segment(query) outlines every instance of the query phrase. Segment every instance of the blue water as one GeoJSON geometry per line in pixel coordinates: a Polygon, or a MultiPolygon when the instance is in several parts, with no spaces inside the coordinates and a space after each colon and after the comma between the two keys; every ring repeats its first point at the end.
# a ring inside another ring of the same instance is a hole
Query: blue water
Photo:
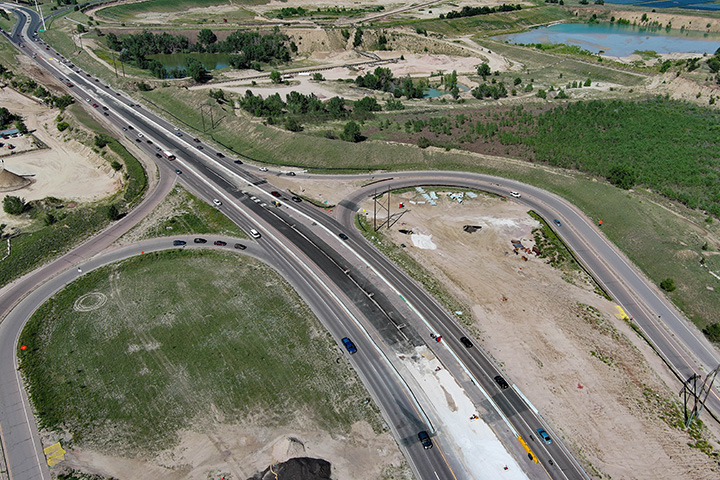
{"type": "Polygon", "coordinates": [[[158,60],[168,70],[176,68],[186,70],[186,59],[190,57],[194,58],[200,61],[206,70],[216,70],[226,68],[229,64],[229,55],[225,54],[194,53],[188,54],[160,54],[150,55],[146,58],[158,60]]]}
{"type": "MultiPolygon", "coordinates": [[[[430,88],[423,92],[423,98],[436,98],[450,93],[449,91],[436,89],[437,88],[430,88]]],[[[457,85],[461,92],[469,91],[469,87],[461,84],[457,85]]]]}
{"type": "Polygon", "coordinates": [[[521,33],[494,37],[497,39],[514,43],[530,44],[535,43],[576,45],[583,49],[596,53],[603,51],[606,55],[623,57],[630,55],[636,51],[654,51],[658,53],[714,53],[720,46],[720,35],[686,31],[672,30],[667,33],[665,29],[651,30],[630,25],[604,24],[578,24],[558,24],[547,27],[540,27],[521,33]]]}

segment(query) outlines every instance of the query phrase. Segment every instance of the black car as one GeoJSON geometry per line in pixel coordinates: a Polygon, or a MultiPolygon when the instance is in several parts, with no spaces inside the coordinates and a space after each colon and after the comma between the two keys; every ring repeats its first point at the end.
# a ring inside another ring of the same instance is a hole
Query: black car
{"type": "Polygon", "coordinates": [[[505,379],[501,376],[500,377],[499,375],[494,377],[495,382],[499,385],[501,389],[505,389],[509,388],[509,386],[505,379]]]}
{"type": "Polygon", "coordinates": [[[225,242],[220,240],[216,240],[214,243],[215,246],[225,246],[228,244],[225,242]]]}
{"type": "Polygon", "coordinates": [[[471,348],[473,347],[473,343],[466,337],[464,336],[460,338],[460,342],[467,348],[471,348]]]}
{"type": "Polygon", "coordinates": [[[186,245],[186,242],[181,240],[174,240],[173,243],[174,246],[179,246],[186,245]]]}
{"type": "Polygon", "coordinates": [[[234,160],[234,163],[237,164],[242,164],[244,163],[240,160],[234,160]]]}
{"type": "Polygon", "coordinates": [[[207,240],[203,238],[195,238],[194,241],[194,243],[198,244],[202,244],[207,243],[207,240]]]}
{"type": "Polygon", "coordinates": [[[343,233],[339,233],[338,236],[343,240],[348,240],[349,237],[345,234],[343,233]]]}
{"type": "Polygon", "coordinates": [[[224,154],[220,153],[221,152],[216,152],[216,154],[219,158],[223,158],[225,157],[224,154]]]}
{"type": "Polygon", "coordinates": [[[162,158],[162,155],[158,153],[157,153],[154,155],[158,158],[162,158]]]}
{"type": "Polygon", "coordinates": [[[297,203],[299,203],[303,200],[299,197],[297,196],[293,196],[291,197],[292,201],[293,201],[297,203]]]}
{"type": "Polygon", "coordinates": [[[422,431],[418,433],[418,436],[419,440],[423,446],[426,450],[430,449],[433,447],[433,443],[427,431],[422,431]]]}
{"type": "Polygon", "coordinates": [[[235,249],[243,250],[247,248],[245,245],[239,243],[237,243],[233,245],[235,249]]]}

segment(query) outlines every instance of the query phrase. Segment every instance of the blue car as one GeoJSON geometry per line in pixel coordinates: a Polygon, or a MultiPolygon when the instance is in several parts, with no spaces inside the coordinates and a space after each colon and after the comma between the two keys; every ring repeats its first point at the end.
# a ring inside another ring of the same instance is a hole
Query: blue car
{"type": "Polygon", "coordinates": [[[540,437],[545,444],[549,445],[553,442],[552,441],[549,435],[544,429],[540,428],[536,430],[539,437],[540,437]]]}
{"type": "Polygon", "coordinates": [[[186,245],[186,242],[181,240],[174,240],[173,243],[174,246],[181,246],[186,245]]]}
{"type": "Polygon", "coordinates": [[[345,337],[341,339],[341,340],[343,344],[350,354],[353,354],[357,352],[357,349],[354,344],[348,337],[345,337]]]}
{"type": "Polygon", "coordinates": [[[554,224],[559,227],[563,225],[561,223],[558,219],[554,219],[554,224]]]}

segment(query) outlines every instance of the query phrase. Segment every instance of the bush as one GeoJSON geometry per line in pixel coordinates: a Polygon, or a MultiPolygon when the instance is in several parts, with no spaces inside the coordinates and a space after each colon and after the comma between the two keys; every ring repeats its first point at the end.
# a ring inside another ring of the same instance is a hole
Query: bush
{"type": "Polygon", "coordinates": [[[94,144],[99,148],[104,148],[107,144],[108,143],[107,139],[100,135],[96,135],[94,139],[94,144]]]}
{"type": "Polygon", "coordinates": [[[122,169],[122,164],[116,160],[113,160],[110,164],[110,165],[113,170],[118,171],[122,169]]]}
{"type": "Polygon", "coordinates": [[[299,132],[303,130],[302,126],[298,120],[293,117],[287,117],[284,122],[284,126],[288,131],[295,132],[299,132]]]}
{"type": "Polygon", "coordinates": [[[607,178],[610,183],[620,188],[628,190],[636,184],[637,180],[637,175],[635,171],[631,166],[624,164],[612,166],[607,178]]]}
{"type": "Polygon", "coordinates": [[[69,128],[69,124],[66,122],[62,121],[57,124],[57,129],[62,132],[68,128],[69,128]]]}
{"type": "Polygon", "coordinates": [[[714,342],[720,342],[720,323],[712,323],[703,329],[703,333],[708,337],[708,339],[714,342]]]}
{"type": "Polygon", "coordinates": [[[120,217],[120,213],[116,205],[115,204],[111,204],[108,208],[107,215],[108,219],[112,221],[118,220],[120,217]]]}
{"type": "Polygon", "coordinates": [[[342,136],[342,139],[346,141],[355,143],[359,142],[362,138],[360,128],[358,124],[354,121],[350,121],[345,124],[342,136]]]}
{"type": "Polygon", "coordinates": [[[667,292],[671,292],[675,290],[676,288],[674,281],[672,278],[666,278],[666,279],[660,282],[660,288],[667,292]]]}
{"type": "Polygon", "coordinates": [[[427,147],[431,146],[431,142],[428,138],[424,137],[420,137],[418,141],[418,146],[423,149],[427,148],[427,147]]]}
{"type": "Polygon", "coordinates": [[[12,215],[19,215],[23,213],[26,209],[27,205],[24,199],[15,196],[7,195],[3,200],[3,208],[6,213],[12,215]]]}

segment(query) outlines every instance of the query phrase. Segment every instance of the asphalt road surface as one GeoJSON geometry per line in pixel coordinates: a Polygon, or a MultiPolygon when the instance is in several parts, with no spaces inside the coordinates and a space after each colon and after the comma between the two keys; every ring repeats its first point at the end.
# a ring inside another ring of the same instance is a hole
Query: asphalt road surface
{"type": "MultiPolygon", "coordinates": [[[[378,188],[424,185],[446,185],[480,189],[506,196],[511,189],[522,193],[521,201],[551,223],[555,217],[563,223],[555,229],[585,267],[635,321],[681,379],[718,366],[717,352],[579,211],[560,198],[537,188],[499,178],[458,172],[413,172],[373,177],[380,182],[361,190],[341,203],[339,224],[311,206],[284,201],[282,209],[268,208],[270,190],[279,190],[257,175],[256,167],[238,164],[136,104],[134,100],[86,74],[39,41],[28,40],[39,25],[39,19],[31,13],[28,25],[23,14],[12,39],[61,82],[68,83],[78,102],[88,102],[108,124],[114,127],[148,154],[155,157],[163,170],[179,168],[183,184],[206,200],[217,198],[222,202],[221,211],[245,229],[259,227],[264,236],[257,242],[270,254],[276,268],[297,287],[335,337],[352,336],[360,351],[350,358],[379,405],[420,478],[455,478],[454,470],[460,471],[456,459],[444,457],[442,448],[418,452],[417,430],[432,429],[427,417],[386,359],[399,349],[425,341],[427,332],[443,335],[447,342],[441,347],[429,344],[452,367],[455,378],[468,379],[465,389],[475,389],[488,410],[494,410],[511,432],[526,439],[552,478],[587,478],[559,440],[548,446],[532,440],[533,431],[540,426],[552,433],[533,406],[515,389],[500,390],[492,379],[500,370],[478,346],[469,349],[459,344],[459,336],[469,336],[438,303],[353,231],[352,220],[359,200],[378,188]],[[344,231],[351,237],[345,242],[337,240],[337,232],[344,231]],[[178,159],[170,162],[164,158],[163,151],[172,152],[178,159]],[[408,326],[401,331],[396,322],[399,315],[408,326]],[[369,267],[370,274],[362,273],[362,267],[369,267]],[[253,201],[249,195],[258,195],[259,202],[253,201]],[[402,409],[395,405],[404,397],[402,409]]],[[[34,424],[26,413],[20,413],[8,423],[3,412],[2,433],[14,478],[39,478],[28,465],[38,460],[39,443],[34,424]],[[26,439],[7,441],[10,435],[25,428],[26,439]]],[[[118,236],[105,232],[54,263],[54,269],[40,271],[16,282],[14,294],[5,292],[0,300],[0,313],[37,284],[54,275],[71,277],[75,270],[62,267],[98,253],[118,236]]],[[[0,398],[14,389],[16,397],[2,402],[3,408],[25,408],[15,373],[12,379],[0,374],[0,398]]],[[[9,334],[0,346],[14,358],[16,336],[9,334]]],[[[714,412],[720,411],[716,391],[707,402],[714,412]]],[[[163,197],[161,187],[149,194],[163,197]]]]}

